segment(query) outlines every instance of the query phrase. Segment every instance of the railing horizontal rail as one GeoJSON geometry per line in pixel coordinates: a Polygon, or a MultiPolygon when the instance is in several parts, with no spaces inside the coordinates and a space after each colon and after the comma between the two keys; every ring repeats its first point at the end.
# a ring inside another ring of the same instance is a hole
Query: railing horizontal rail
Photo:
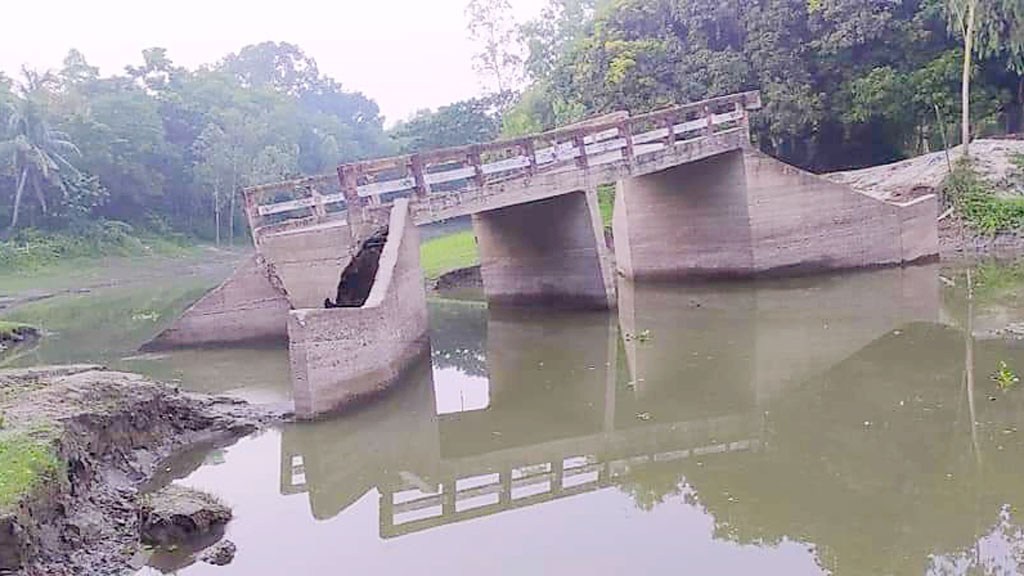
{"type": "Polygon", "coordinates": [[[384,195],[413,192],[418,198],[430,195],[432,186],[447,192],[477,189],[515,177],[533,175],[575,164],[577,170],[617,162],[628,166],[650,154],[712,135],[731,125],[745,125],[748,111],[761,107],[759,92],[754,91],[724,96],[663,109],[635,116],[619,113],[574,125],[518,138],[449,148],[408,155],[342,164],[336,174],[320,175],[244,189],[247,211],[254,232],[270,218],[308,218],[311,210],[315,220],[326,215],[327,206],[367,202],[380,206],[384,195]]]}

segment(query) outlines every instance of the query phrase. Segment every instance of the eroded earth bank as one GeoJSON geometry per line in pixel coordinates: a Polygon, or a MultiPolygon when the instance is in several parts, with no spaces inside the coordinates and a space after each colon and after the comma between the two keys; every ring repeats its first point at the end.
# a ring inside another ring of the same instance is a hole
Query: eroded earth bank
{"type": "MultiPolygon", "coordinates": [[[[212,545],[231,512],[213,497],[162,486],[171,480],[157,477],[165,459],[191,446],[231,442],[286,416],[227,397],[192,394],[139,375],[105,370],[100,366],[80,365],[0,371],[0,572],[30,575],[113,574],[137,568],[154,546],[185,544],[191,539],[212,545]]],[[[224,561],[226,545],[221,542],[209,562],[224,561]]]]}

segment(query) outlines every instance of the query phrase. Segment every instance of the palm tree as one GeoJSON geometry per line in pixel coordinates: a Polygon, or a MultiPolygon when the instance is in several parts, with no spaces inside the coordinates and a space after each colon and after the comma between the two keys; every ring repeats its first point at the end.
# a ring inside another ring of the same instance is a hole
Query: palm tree
{"type": "Polygon", "coordinates": [[[68,154],[80,155],[80,151],[63,132],[53,129],[45,118],[43,108],[35,101],[34,94],[38,93],[40,81],[36,75],[26,74],[27,79],[20,98],[12,105],[8,105],[9,112],[6,132],[0,144],[0,158],[7,157],[14,168],[17,181],[9,232],[17,227],[24,190],[30,183],[43,213],[48,212],[44,189],[47,184],[58,188],[67,193],[61,178],[61,171],[65,170],[78,175],[78,171],[67,159],[68,154]]]}

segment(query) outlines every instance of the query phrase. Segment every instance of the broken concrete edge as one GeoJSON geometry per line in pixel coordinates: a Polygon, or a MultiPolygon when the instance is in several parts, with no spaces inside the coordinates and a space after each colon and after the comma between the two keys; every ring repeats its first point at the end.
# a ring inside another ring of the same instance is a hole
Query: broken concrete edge
{"type": "MultiPolygon", "coordinates": [[[[379,306],[383,303],[392,282],[399,259],[399,252],[403,235],[407,228],[415,229],[415,225],[411,223],[409,211],[409,199],[403,198],[394,202],[389,219],[389,233],[383,250],[380,256],[377,272],[368,298],[363,307],[368,308],[379,306]]],[[[416,269],[419,269],[418,257],[416,269]]],[[[416,245],[418,250],[418,244],[417,240],[416,245]]]]}
{"type": "Polygon", "coordinates": [[[296,415],[300,418],[309,418],[343,409],[363,397],[376,394],[393,385],[405,367],[429,345],[426,298],[419,262],[419,234],[410,216],[408,200],[401,199],[394,204],[389,217],[389,233],[380,257],[378,269],[368,299],[362,307],[353,308],[298,309],[290,311],[288,317],[289,351],[296,415]]]}
{"type": "Polygon", "coordinates": [[[235,399],[182,392],[176,387],[133,374],[109,371],[98,365],[72,365],[0,371],[0,382],[4,390],[4,433],[24,436],[42,443],[58,464],[40,473],[0,516],[0,571],[21,569],[27,574],[86,573],[117,573],[127,568],[127,562],[140,543],[140,491],[162,468],[160,463],[173,453],[200,444],[228,445],[241,436],[283,420],[287,415],[252,406],[235,399]]]}
{"type": "Polygon", "coordinates": [[[221,347],[242,344],[269,343],[282,344],[287,339],[287,313],[291,306],[274,268],[259,255],[254,254],[240,263],[229,277],[190,306],[165,329],[139,348],[144,352],[189,347],[221,347]]]}

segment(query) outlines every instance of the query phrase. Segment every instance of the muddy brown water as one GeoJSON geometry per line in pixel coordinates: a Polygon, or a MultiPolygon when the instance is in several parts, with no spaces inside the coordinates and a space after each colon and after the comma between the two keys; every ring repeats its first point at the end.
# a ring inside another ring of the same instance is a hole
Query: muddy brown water
{"type": "MultiPolygon", "coordinates": [[[[139,574],[229,575],[370,573],[529,574],[1015,574],[1024,560],[1024,389],[1002,389],[993,377],[1004,363],[1010,373],[1024,369],[1024,342],[997,336],[1001,328],[1024,321],[1024,281],[1006,270],[971,271],[976,297],[966,301],[966,271],[925,266],[811,278],[684,286],[619,284],[619,309],[609,314],[490,309],[477,302],[436,301],[431,304],[431,352],[394,391],[378,402],[338,417],[265,431],[226,447],[200,448],[169,463],[166,478],[211,491],[233,506],[236,516],[225,533],[239,548],[229,566],[211,567],[185,555],[155,557],[139,574]]],[[[201,350],[137,356],[132,347],[205,285],[202,278],[164,284],[161,295],[103,291],[18,309],[18,319],[59,327],[20,363],[105,360],[206,392],[233,393],[261,403],[289,401],[287,354],[280,348],[201,350]]]]}

